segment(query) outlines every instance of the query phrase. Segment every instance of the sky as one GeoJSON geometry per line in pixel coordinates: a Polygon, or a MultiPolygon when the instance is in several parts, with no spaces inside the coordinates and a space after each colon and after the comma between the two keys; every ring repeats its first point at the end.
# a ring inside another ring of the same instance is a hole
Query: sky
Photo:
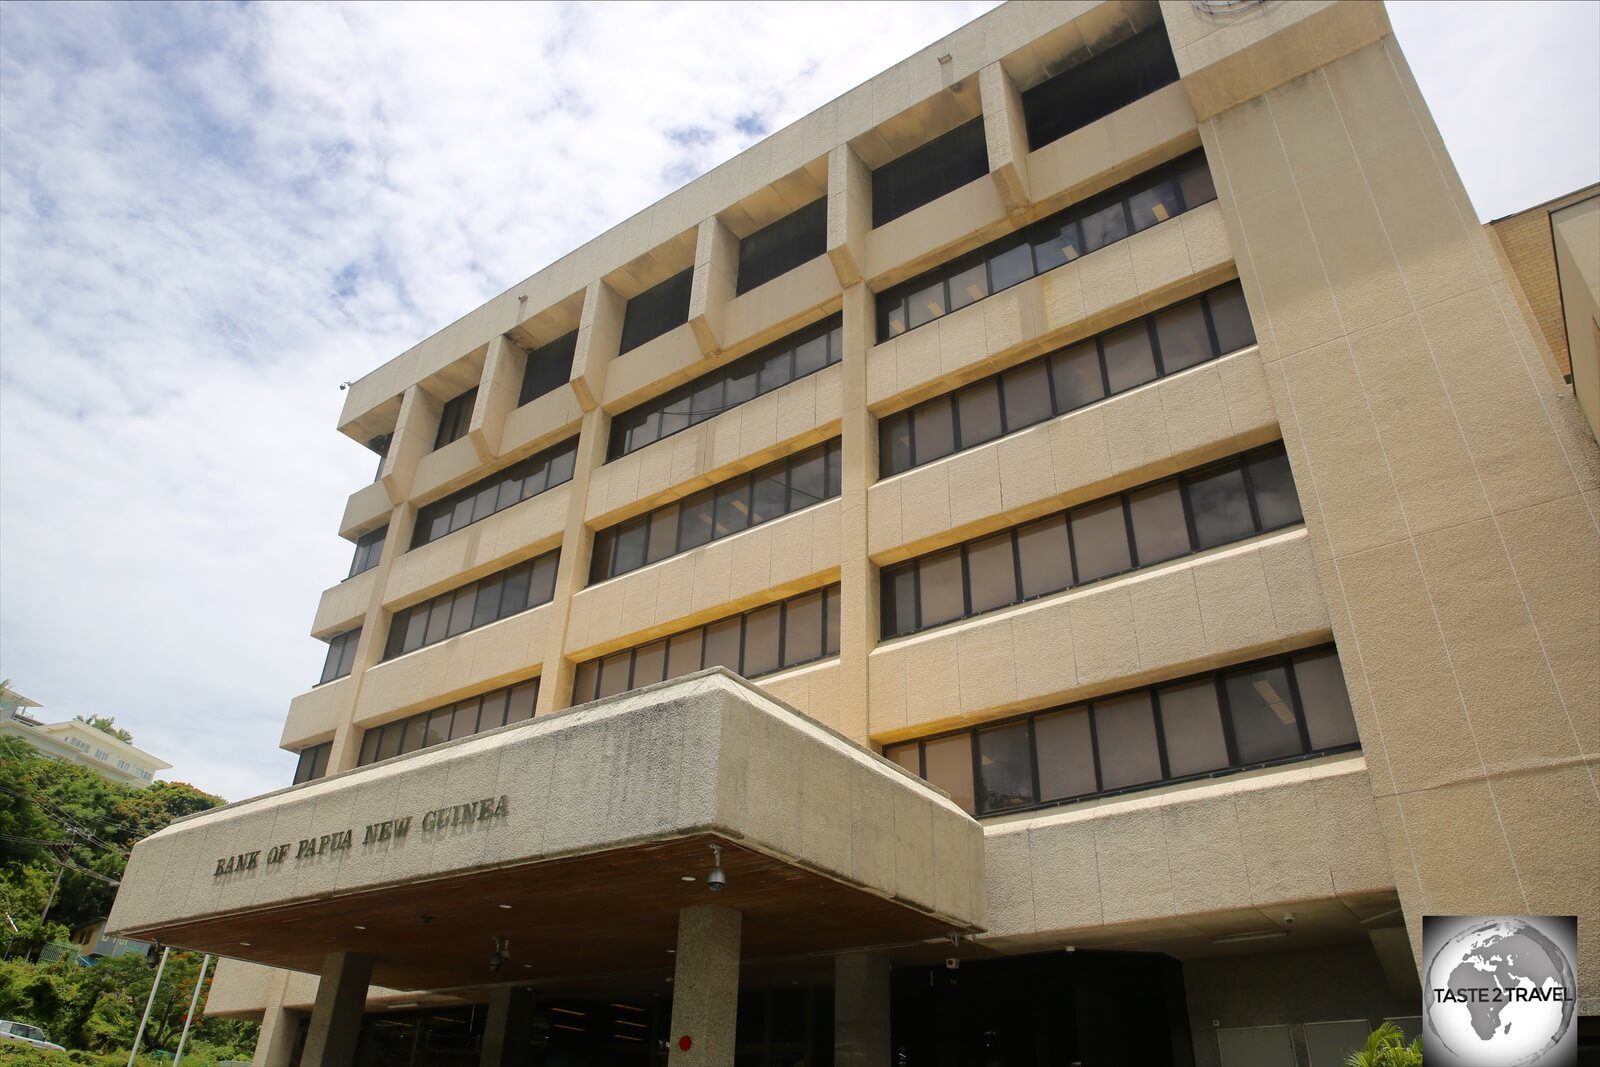
{"type": "MultiPolygon", "coordinates": [[[[174,769],[166,774],[236,800],[289,783],[295,757],[276,748],[289,701],[316,681],[326,647],[306,635],[320,593],[347,574],[353,547],[335,533],[347,495],[371,481],[373,455],[335,431],[343,381],[356,378],[663,195],[988,9],[990,3],[685,5],[83,4],[0,2],[0,676],[42,705],[45,719],[108,714],[174,769]]],[[[1499,217],[1600,179],[1600,4],[1391,3],[1391,19],[1481,218],[1499,217]]]]}

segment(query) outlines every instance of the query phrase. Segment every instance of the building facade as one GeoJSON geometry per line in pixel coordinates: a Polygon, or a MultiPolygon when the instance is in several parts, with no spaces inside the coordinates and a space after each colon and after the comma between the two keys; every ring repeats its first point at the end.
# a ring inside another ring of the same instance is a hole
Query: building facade
{"type": "Polygon", "coordinates": [[[1600,855],[1596,755],[1600,748],[1600,449],[1507,283],[1378,4],[1108,0],[1002,6],[690,183],[352,384],[338,428],[382,455],[376,481],[350,496],[340,531],[357,545],[350,576],[321,597],[312,632],[330,645],[321,681],[291,703],[282,745],[301,756],[293,787],[177,823],[136,848],[110,928],[223,955],[209,1010],[264,1021],[257,1063],[1324,1064],[1385,1018],[1416,1030],[1423,914],[1578,914],[1580,1014],[1600,1015],[1600,855]]]}
{"type": "Polygon", "coordinates": [[[0,736],[16,736],[45,755],[92,769],[118,784],[138,787],[149,784],[157,773],[168,769],[172,765],[77,718],[48,724],[23,709],[42,706],[16,694],[10,694],[17,699],[0,702],[0,736]]]}

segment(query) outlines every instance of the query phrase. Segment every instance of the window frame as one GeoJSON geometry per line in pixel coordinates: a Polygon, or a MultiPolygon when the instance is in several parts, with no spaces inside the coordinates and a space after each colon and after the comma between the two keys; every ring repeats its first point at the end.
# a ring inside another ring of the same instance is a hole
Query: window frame
{"type": "Polygon", "coordinates": [[[513,694],[532,686],[531,706],[536,706],[541,682],[540,676],[536,676],[481,693],[460,698],[445,704],[367,727],[363,730],[356,766],[361,767],[471,736],[533,718],[531,714],[515,720],[510,719],[513,694]],[[474,703],[476,708],[471,715],[472,728],[457,734],[454,729],[463,704],[474,703]],[[400,738],[400,745],[397,751],[387,756],[379,756],[386,731],[395,731],[400,738]],[[420,735],[424,741],[420,746],[406,748],[405,741],[415,723],[421,723],[420,735]],[[500,722],[486,722],[484,708],[497,699],[500,705],[500,722]],[[431,740],[437,733],[433,726],[436,720],[445,722],[445,736],[431,740]]]}
{"type": "Polygon", "coordinates": [[[432,451],[436,451],[464,437],[468,432],[479,386],[473,386],[442,404],[434,445],[432,451]]]}
{"type": "Polygon", "coordinates": [[[975,818],[1035,811],[1140,792],[1171,785],[1219,778],[1257,769],[1286,765],[1362,749],[1361,740],[1316,748],[1310,742],[1305,706],[1295,668],[1295,660],[1332,652],[1337,660],[1338,650],[1334,643],[1323,643],[1218,669],[1100,695],[1088,700],[1082,700],[883,745],[881,755],[926,780],[926,744],[969,734],[972,754],[972,788],[975,818]],[[1240,760],[1226,683],[1229,676],[1282,668],[1287,676],[1301,749],[1296,753],[1249,761],[1240,760]],[[1171,775],[1165,724],[1159,691],[1208,682],[1212,685],[1228,760],[1225,766],[1179,775],[1171,775]],[[1161,776],[1153,780],[1105,789],[1096,705],[1144,695],[1150,702],[1161,776]],[[1090,750],[1096,789],[1042,801],[1037,721],[1043,717],[1082,709],[1088,716],[1090,750]],[[985,789],[982,774],[980,734],[1026,722],[1034,801],[1028,804],[989,808],[983,804],[985,789]],[[890,753],[915,744],[915,770],[890,753]]]}
{"type": "Polygon", "coordinates": [[[949,278],[971,269],[973,256],[983,258],[988,290],[984,297],[962,303],[964,308],[1090,254],[1083,236],[1081,222],[1120,204],[1124,233],[1096,247],[1093,251],[1112,246],[1142,231],[1135,227],[1130,201],[1170,180],[1180,207],[1166,221],[1173,219],[1216,199],[1213,178],[1211,198],[1191,203],[1181,178],[1197,164],[1202,168],[1209,168],[1203,149],[1196,149],[1117,185],[1097,195],[961,255],[874,295],[874,319],[876,343],[882,344],[947,315],[952,307],[949,278]],[[1054,226],[1058,231],[1068,223],[1073,224],[1084,250],[1064,262],[1041,268],[1036,238],[1054,226]],[[994,283],[993,261],[1015,250],[1019,241],[1027,249],[1032,272],[997,289],[994,283]],[[909,297],[938,285],[943,296],[943,311],[912,326],[909,297]],[[904,327],[896,333],[888,329],[891,316],[897,308],[904,327]]]}
{"type": "Polygon", "coordinates": [[[891,584],[911,572],[916,625],[909,629],[886,630],[889,617],[880,610],[879,641],[893,640],[1088,585],[1188,557],[1223,546],[1303,524],[1304,512],[1297,518],[1271,526],[1262,525],[1255,503],[1255,489],[1249,471],[1250,461],[1285,449],[1280,440],[1189,470],[1143,483],[1005,528],[968,539],[880,568],[880,605],[892,601],[891,584]],[[1204,546],[1200,545],[1190,493],[1190,482],[1231,469],[1240,472],[1252,520],[1251,531],[1231,540],[1204,546]],[[1175,482],[1178,488],[1189,542],[1189,551],[1146,563],[1140,561],[1137,535],[1133,523],[1132,498],[1153,488],[1175,482]],[[1059,516],[1065,520],[1071,581],[1064,587],[1024,595],[1019,538],[1020,530],[1059,516]],[[1077,536],[1071,520],[1075,514],[1116,502],[1121,510],[1130,566],[1084,579],[1079,568],[1077,536]],[[979,612],[972,611],[972,591],[968,546],[997,539],[1002,533],[1010,536],[1017,599],[979,612]],[[946,555],[954,549],[959,550],[962,597],[966,610],[962,615],[930,625],[923,625],[921,565],[924,559],[946,555]]]}
{"type": "Polygon", "coordinates": [[[1108,328],[981,379],[879,418],[880,443],[886,434],[904,433],[907,464],[896,466],[892,450],[880,446],[878,479],[887,479],[950,456],[1000,440],[1066,414],[1100,404],[1157,381],[1201,367],[1257,343],[1254,339],[1247,345],[1222,351],[1211,305],[1236,289],[1242,302],[1242,285],[1236,279],[1169,305],[1147,315],[1108,328]],[[1157,319],[1197,302],[1202,312],[1211,355],[1170,373],[1162,357],[1157,319]],[[1143,323],[1156,372],[1153,378],[1112,391],[1104,339],[1143,323]],[[1092,345],[1100,377],[1101,395],[1084,403],[1070,404],[1058,389],[1053,361],[1059,356],[1092,345]],[[999,396],[1002,433],[997,437],[967,442],[961,433],[960,397],[992,380],[999,396]],[[1006,379],[1037,367],[1043,371],[1048,388],[1049,414],[1041,420],[1013,426],[1011,405],[1007,403],[1006,379]],[[946,402],[951,405],[953,448],[925,458],[918,455],[916,426],[919,413],[946,402]]]}
{"type": "Polygon", "coordinates": [[[419,507],[414,521],[409,550],[415,550],[440,540],[458,531],[567,483],[573,478],[579,437],[574,436],[484,477],[448,495],[419,507]],[[457,523],[456,509],[463,503],[474,500],[487,489],[500,488],[489,511],[478,517],[476,506],[468,509],[463,522],[457,523]],[[528,480],[543,466],[545,485],[533,492],[527,492],[528,480]],[[512,482],[522,483],[515,500],[505,500],[504,487],[512,482]],[[440,516],[449,516],[446,529],[435,537],[431,528],[440,516]],[[552,480],[559,464],[564,465],[564,474],[559,481],[552,480]]]}
{"type": "Polygon", "coordinates": [[[534,577],[543,571],[549,573],[551,586],[559,563],[560,549],[553,549],[392,612],[381,662],[387,662],[547,604],[553,597],[553,589],[539,590],[545,599],[535,600],[534,577]],[[482,622],[476,622],[476,598],[480,590],[492,586],[498,587],[495,615],[482,622]],[[416,645],[410,648],[405,647],[412,620],[425,615],[428,620],[416,645]],[[461,629],[451,629],[456,618],[457,602],[470,594],[473,600],[471,607],[463,607],[466,623],[461,629]],[[506,609],[514,601],[507,594],[520,583],[525,591],[523,606],[506,609]],[[444,611],[443,623],[435,627],[439,611],[444,611]],[[439,635],[430,640],[428,635],[435,632],[439,635]]]}

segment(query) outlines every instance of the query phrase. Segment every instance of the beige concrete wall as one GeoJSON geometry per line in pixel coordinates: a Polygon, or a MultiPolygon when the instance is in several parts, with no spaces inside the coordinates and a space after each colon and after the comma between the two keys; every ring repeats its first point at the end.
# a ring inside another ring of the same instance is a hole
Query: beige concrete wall
{"type": "Polygon", "coordinates": [[[1179,677],[1273,652],[1309,646],[1327,638],[1330,624],[1304,530],[1290,530],[1186,558],[880,644],[871,654],[870,722],[872,738],[881,744],[1161,680],[1179,677]]]}
{"type": "Polygon", "coordinates": [[[1053,348],[1161,308],[1229,279],[1235,271],[1221,211],[1215,204],[1208,204],[872,347],[867,357],[867,402],[878,414],[948,389],[954,384],[979,378],[1053,348]]]}
{"type": "MultiPolygon", "coordinates": [[[[375,568],[349,578],[322,592],[313,621],[311,632],[314,637],[323,640],[361,624],[374,597],[377,578],[375,568]]],[[[386,542],[383,548],[384,555],[390,553],[395,547],[386,542]]]]}
{"type": "Polygon", "coordinates": [[[869,549],[882,566],[993,530],[1001,529],[1246,450],[1278,437],[1277,419],[1257,350],[1250,348],[1018,432],[876,482],[868,491],[869,549]]]}
{"type": "Polygon", "coordinates": [[[570,501],[570,485],[562,485],[523,501],[428,544],[397,555],[390,568],[381,599],[390,611],[412,604],[556,547],[560,542],[570,501]]]}
{"type": "Polygon", "coordinates": [[[832,582],[839,564],[839,502],[830,500],[587,588],[572,595],[566,653],[577,660],[587,658],[782,598],[832,582]]]}
{"type": "Polygon", "coordinates": [[[1568,343],[1570,372],[1576,401],[1593,435],[1600,440],[1600,192],[1551,213],[1556,263],[1559,269],[1559,291],[1565,338],[1568,343]]]}
{"type": "Polygon", "coordinates": [[[981,941],[1024,948],[1044,942],[1090,945],[1128,935],[1134,924],[1154,925],[1164,936],[1202,940],[1248,929],[1281,928],[1284,910],[1305,911],[1308,927],[1315,914],[1304,902],[1321,901],[1324,908],[1362,911],[1370,898],[1392,894],[1394,884],[1386,858],[1370,847],[1378,833],[1377,814],[1361,756],[1333,757],[1266,774],[1250,774],[1062,808],[989,825],[985,835],[989,926],[981,941]]]}
{"type": "Polygon", "coordinates": [[[1422,913],[1577,913],[1585,930],[1579,987],[1585,1011],[1600,1010],[1600,839],[1579,829],[1599,821],[1600,601],[1583,577],[1600,573],[1600,454],[1536,351],[1394,39],[1384,38],[1207,120],[1202,128],[1300,492],[1378,800],[1378,812],[1416,949],[1422,913]]]}

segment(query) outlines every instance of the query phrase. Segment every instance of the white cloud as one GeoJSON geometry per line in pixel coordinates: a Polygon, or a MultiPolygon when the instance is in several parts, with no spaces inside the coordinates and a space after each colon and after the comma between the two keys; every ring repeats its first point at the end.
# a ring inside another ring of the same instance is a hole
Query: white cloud
{"type": "Polygon", "coordinates": [[[984,3],[922,6],[182,5],[5,5],[0,42],[0,671],[56,715],[112,713],[181,777],[235,799],[286,783],[293,759],[275,748],[289,699],[316,679],[323,647],[304,635],[321,589],[344,576],[352,549],[334,535],[345,496],[371,478],[371,456],[333,431],[341,380],[358,376],[699,173],[980,13],[984,3]]]}

